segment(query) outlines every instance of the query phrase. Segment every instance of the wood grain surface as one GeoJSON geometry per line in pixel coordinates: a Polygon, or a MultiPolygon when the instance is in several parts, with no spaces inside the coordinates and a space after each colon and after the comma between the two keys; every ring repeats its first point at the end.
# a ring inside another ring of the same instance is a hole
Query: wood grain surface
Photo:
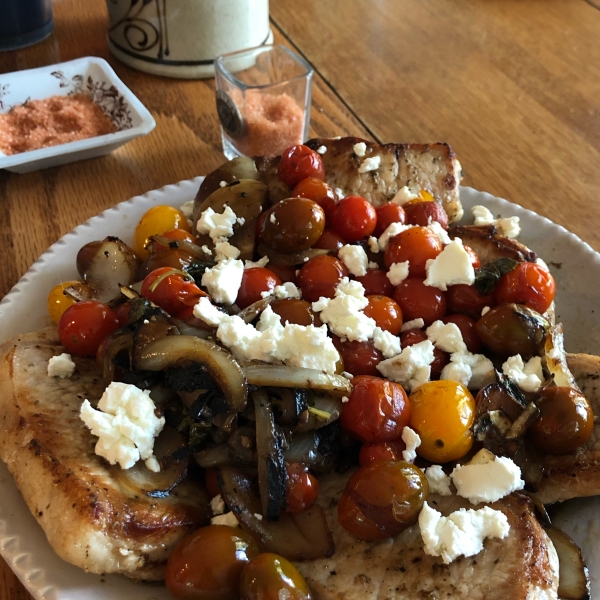
{"type": "MultiPolygon", "coordinates": [[[[600,2],[580,0],[347,0],[271,0],[271,13],[276,39],[301,52],[317,69],[313,99],[311,136],[356,135],[382,141],[446,141],[452,144],[465,168],[465,183],[524,205],[567,227],[600,251],[600,232],[596,220],[600,167],[600,2]]],[[[155,77],[127,68],[108,54],[106,39],[106,9],[103,1],[54,0],[55,33],[41,44],[19,51],[0,54],[0,74],[92,55],[104,57],[151,112],[158,125],[149,137],[137,139],[109,156],[24,175],[0,172],[0,299],[48,246],[81,222],[120,201],[158,187],[206,173],[223,161],[214,98],[214,80],[184,81],[155,77]]],[[[31,597],[4,562],[0,562],[0,600],[27,600],[31,597]]]]}

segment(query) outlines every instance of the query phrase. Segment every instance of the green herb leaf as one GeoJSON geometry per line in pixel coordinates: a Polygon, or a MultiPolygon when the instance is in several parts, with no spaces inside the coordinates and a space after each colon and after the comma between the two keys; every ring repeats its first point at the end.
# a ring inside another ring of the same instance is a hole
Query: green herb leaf
{"type": "Polygon", "coordinates": [[[510,258],[501,258],[485,266],[475,270],[475,285],[478,291],[482,295],[488,295],[494,290],[501,276],[506,274],[515,269],[520,262],[510,258]]]}

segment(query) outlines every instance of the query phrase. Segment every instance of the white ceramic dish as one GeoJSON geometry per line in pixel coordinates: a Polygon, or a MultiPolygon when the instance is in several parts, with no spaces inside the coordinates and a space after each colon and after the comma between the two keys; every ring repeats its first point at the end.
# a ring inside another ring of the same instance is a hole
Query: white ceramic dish
{"type": "MultiPolygon", "coordinates": [[[[88,574],[58,558],[48,544],[42,531],[28,510],[4,464],[0,462],[0,552],[36,600],[108,600],[114,598],[126,598],[130,600],[166,600],[171,598],[164,587],[136,584],[121,576],[99,576],[88,574]]],[[[600,355],[600,316],[592,311],[600,299],[600,255],[574,235],[548,220],[509,202],[469,188],[463,188],[460,195],[468,215],[474,204],[484,204],[496,215],[520,217],[523,230],[520,240],[538,252],[549,264],[558,284],[557,305],[567,333],[566,348],[570,352],[584,351],[600,355]]],[[[48,323],[42,301],[55,283],[77,277],[74,261],[76,253],[83,244],[112,234],[130,241],[136,224],[143,213],[155,204],[170,204],[177,207],[194,198],[202,178],[198,178],[155,190],[117,205],[76,228],[56,243],[42,255],[0,304],[0,342],[16,334],[36,329],[48,323]]],[[[589,498],[564,503],[559,521],[582,547],[592,578],[592,597],[600,597],[600,519],[600,498],[589,498]]]]}
{"type": "Polygon", "coordinates": [[[7,113],[12,107],[30,100],[37,100],[57,95],[64,96],[80,93],[87,93],[116,126],[117,132],[50,147],[7,156],[0,151],[0,168],[19,173],[24,173],[108,154],[134,138],[150,133],[156,125],[153,117],[132,92],[124,84],[105,60],[97,57],[86,57],[71,61],[39,68],[0,75],[0,113],[7,113]]]}

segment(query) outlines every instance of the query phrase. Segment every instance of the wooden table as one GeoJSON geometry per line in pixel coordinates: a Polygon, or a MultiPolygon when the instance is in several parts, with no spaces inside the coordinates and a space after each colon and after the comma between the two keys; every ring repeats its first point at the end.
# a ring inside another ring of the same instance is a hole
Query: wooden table
{"type": "MultiPolygon", "coordinates": [[[[600,170],[600,2],[580,0],[366,0],[305,0],[301,2],[271,0],[271,14],[276,38],[304,55],[317,69],[313,99],[311,136],[356,135],[380,141],[449,141],[465,167],[465,184],[511,200],[561,223],[600,251],[600,231],[595,222],[600,170]]],[[[131,70],[109,55],[106,43],[106,10],[103,3],[54,0],[56,32],[39,46],[0,55],[0,73],[31,68],[89,55],[104,56],[155,117],[158,126],[151,135],[128,144],[110,156],[23,175],[0,172],[0,298],[4,296],[45,249],[73,227],[118,202],[151,189],[208,172],[223,161],[212,80],[190,81],[162,79],[131,70]]],[[[23,600],[32,598],[3,561],[0,565],[0,600],[23,600]]]]}

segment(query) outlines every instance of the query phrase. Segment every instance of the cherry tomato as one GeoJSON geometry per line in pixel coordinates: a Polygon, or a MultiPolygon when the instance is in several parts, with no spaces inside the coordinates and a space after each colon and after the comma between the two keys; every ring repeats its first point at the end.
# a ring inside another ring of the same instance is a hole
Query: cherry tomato
{"type": "Polygon", "coordinates": [[[307,177],[299,182],[294,188],[292,192],[292,197],[301,197],[310,199],[316,202],[325,197],[329,198],[335,202],[335,193],[333,189],[320,178],[314,177],[307,177]]]}
{"type": "Polygon", "coordinates": [[[270,292],[277,286],[281,285],[281,280],[270,269],[261,267],[254,267],[244,270],[240,287],[236,301],[237,306],[241,309],[243,309],[257,301],[262,299],[262,292],[270,292]]]}
{"type": "Polygon", "coordinates": [[[542,314],[548,310],[555,296],[556,286],[554,279],[547,269],[537,263],[522,262],[512,271],[501,277],[496,288],[496,298],[499,304],[510,303],[522,304],[542,314]]]}
{"type": "Polygon", "coordinates": [[[271,310],[281,317],[281,323],[284,325],[289,323],[299,325],[306,326],[310,325],[321,326],[322,323],[317,313],[313,311],[310,303],[305,300],[297,298],[286,298],[277,300],[271,303],[271,310]]]}
{"type": "Polygon", "coordinates": [[[286,464],[287,474],[288,475],[287,482],[286,511],[293,513],[299,513],[309,508],[315,503],[319,493],[319,485],[318,481],[313,475],[308,472],[308,468],[302,463],[293,462],[286,464]]]}
{"type": "Polygon", "coordinates": [[[286,559],[276,554],[268,553],[263,553],[248,562],[243,568],[240,581],[240,600],[311,600],[312,598],[308,585],[295,566],[286,559]]]}
{"type": "Polygon", "coordinates": [[[340,419],[342,427],[362,442],[382,442],[395,440],[401,437],[403,428],[410,422],[410,407],[407,396],[401,385],[381,378],[369,376],[357,376],[352,381],[352,389],[348,402],[344,405],[340,419]]]}
{"type": "Polygon", "coordinates": [[[363,311],[365,315],[374,319],[378,327],[395,335],[399,334],[401,329],[403,316],[399,305],[391,298],[381,295],[371,295],[367,296],[368,304],[363,311]]]}
{"type": "Polygon", "coordinates": [[[302,180],[308,177],[312,177],[323,180],[325,176],[325,170],[321,156],[316,152],[304,145],[297,145],[289,148],[283,152],[278,167],[278,173],[280,180],[291,188],[293,188],[302,180]]]}
{"type": "Polygon", "coordinates": [[[385,264],[388,269],[394,263],[409,261],[409,277],[413,277],[426,278],[426,262],[437,257],[441,252],[443,248],[440,239],[431,231],[424,227],[413,227],[402,232],[390,239],[388,247],[385,252],[384,259],[385,264]]]}
{"type": "Polygon", "coordinates": [[[168,560],[166,574],[166,586],[176,599],[223,600],[238,600],[240,577],[243,568],[249,560],[257,556],[260,551],[258,545],[252,536],[242,529],[219,525],[211,525],[197,530],[182,540],[175,548],[168,560]]]}
{"type": "Polygon", "coordinates": [[[323,232],[319,239],[313,244],[313,248],[331,250],[337,252],[346,242],[336,233],[332,230],[326,228],[323,232]]]}
{"type": "Polygon", "coordinates": [[[314,201],[324,210],[326,217],[326,221],[329,222],[331,216],[337,205],[337,200],[333,199],[328,196],[324,196],[314,201]]]}
{"type": "Polygon", "coordinates": [[[441,205],[432,201],[412,201],[404,205],[406,217],[406,223],[425,227],[433,221],[437,221],[444,229],[448,229],[448,218],[447,214],[441,205]]]}
{"type": "Polygon", "coordinates": [[[386,271],[379,269],[371,269],[363,276],[359,276],[355,277],[356,281],[360,282],[365,289],[365,295],[380,295],[392,297],[394,291],[394,287],[387,276],[386,271]]]}
{"type": "Polygon", "coordinates": [[[66,309],[61,317],[58,326],[58,332],[61,343],[73,355],[95,357],[98,349],[104,338],[114,331],[119,328],[119,323],[114,311],[105,304],[95,301],[81,301],[66,309]]]}
{"type": "Polygon", "coordinates": [[[371,541],[394,537],[410,526],[417,522],[418,516],[429,494],[429,484],[423,472],[413,464],[403,461],[382,461],[372,462],[359,468],[349,480],[338,504],[338,519],[341,525],[354,536],[362,540],[371,541]]]}
{"type": "Polygon", "coordinates": [[[535,446],[542,452],[552,454],[560,454],[572,452],[587,442],[594,430],[594,415],[589,402],[583,394],[569,387],[557,386],[551,386],[544,389],[537,397],[535,401],[540,413],[539,418],[528,427],[527,434],[535,446]]]}
{"type": "Polygon", "coordinates": [[[217,474],[217,470],[213,468],[205,469],[205,483],[207,490],[211,497],[215,497],[221,493],[218,483],[217,474]]]}
{"type": "Polygon", "coordinates": [[[465,244],[462,245],[464,249],[470,257],[471,263],[474,269],[480,268],[481,266],[481,262],[478,256],[474,250],[469,246],[465,244]]]}
{"type": "Polygon", "coordinates": [[[374,345],[372,340],[362,341],[351,341],[347,340],[342,342],[339,337],[332,335],[332,339],[335,346],[342,358],[344,366],[344,370],[356,376],[361,375],[367,375],[376,376],[380,375],[376,367],[383,359],[383,355],[374,345]]]}
{"type": "MultiPolygon", "coordinates": [[[[196,240],[192,234],[184,229],[172,229],[163,233],[162,236],[170,240],[175,241],[185,241],[196,244],[196,240]]],[[[150,242],[153,244],[155,253],[168,248],[169,247],[157,242],[150,242]]]]}
{"type": "Polygon", "coordinates": [[[373,235],[379,238],[392,223],[399,223],[403,224],[406,223],[406,214],[403,207],[393,202],[388,203],[383,205],[376,209],[377,223],[373,235]]]}
{"type": "Polygon", "coordinates": [[[481,316],[482,310],[486,307],[492,307],[496,306],[496,300],[494,294],[481,295],[474,285],[457,284],[449,287],[446,293],[448,313],[457,313],[466,314],[477,321],[481,316]]]}
{"type": "MultiPolygon", "coordinates": [[[[430,366],[431,368],[431,379],[439,378],[443,368],[449,363],[449,354],[436,347],[434,349],[434,359],[430,366]]],[[[427,335],[423,330],[414,329],[401,333],[400,336],[401,348],[403,349],[421,342],[427,340],[427,335]]]]}
{"type": "Polygon", "coordinates": [[[371,462],[378,460],[392,460],[396,461],[403,460],[402,452],[406,449],[406,443],[401,439],[395,441],[372,443],[366,443],[362,445],[359,454],[359,464],[363,466],[371,462]]]}
{"type": "Polygon", "coordinates": [[[194,261],[194,257],[185,250],[178,248],[165,248],[155,253],[153,251],[146,260],[143,262],[138,271],[138,276],[141,280],[158,268],[168,267],[168,268],[182,271],[187,269],[194,261]]]}
{"type": "Polygon", "coordinates": [[[116,316],[120,327],[123,327],[129,324],[129,312],[131,308],[131,302],[124,302],[113,309],[116,316]]]}
{"type": "Polygon", "coordinates": [[[59,322],[61,317],[65,310],[76,303],[76,300],[64,293],[64,290],[69,287],[74,286],[80,287],[81,286],[88,286],[83,282],[74,280],[61,283],[53,287],[48,296],[47,303],[48,312],[55,323],[59,322]]]}
{"type": "Polygon", "coordinates": [[[441,319],[446,313],[446,297],[445,293],[437,288],[425,285],[423,279],[410,277],[398,285],[394,292],[393,297],[400,307],[404,320],[408,321],[419,318],[423,319],[426,327],[435,321],[441,319]]]}
{"type": "Polygon", "coordinates": [[[455,314],[446,316],[441,319],[444,323],[453,323],[457,325],[460,330],[468,351],[474,354],[479,354],[482,350],[482,344],[476,329],[476,321],[467,315],[455,314]]]}
{"type": "Polygon", "coordinates": [[[145,248],[149,242],[149,238],[154,235],[160,235],[170,230],[177,229],[182,229],[188,232],[191,232],[187,219],[181,211],[173,207],[165,205],[159,205],[148,210],[141,218],[134,232],[133,248],[137,255],[144,259],[148,258],[148,253],[145,248]]]}
{"type": "Polygon", "coordinates": [[[335,289],[343,278],[348,276],[348,271],[344,264],[336,258],[328,255],[316,257],[306,262],[301,268],[297,276],[297,283],[302,293],[302,297],[310,302],[316,302],[320,297],[333,298],[335,294],[335,289]]]}
{"type": "Polygon", "coordinates": [[[183,318],[191,316],[194,307],[200,297],[207,296],[192,280],[188,280],[184,273],[166,267],[162,267],[151,272],[142,282],[141,295],[148,299],[174,317],[183,318]]]}
{"type": "Polygon", "coordinates": [[[410,401],[411,411],[410,426],[421,436],[421,444],[416,450],[420,456],[435,463],[443,463],[462,458],[471,448],[473,441],[472,427],[475,411],[475,400],[467,388],[461,384],[453,381],[441,380],[424,383],[411,392],[410,401]]]}
{"type": "Polygon", "coordinates": [[[360,196],[349,196],[340,200],[330,216],[330,227],[344,239],[348,243],[352,243],[372,234],[375,228],[377,221],[377,217],[375,209],[368,200],[360,196]]]}
{"type": "Polygon", "coordinates": [[[278,265],[272,262],[268,262],[268,269],[277,275],[282,282],[289,282],[296,283],[296,273],[297,267],[288,265],[278,265]]]}

